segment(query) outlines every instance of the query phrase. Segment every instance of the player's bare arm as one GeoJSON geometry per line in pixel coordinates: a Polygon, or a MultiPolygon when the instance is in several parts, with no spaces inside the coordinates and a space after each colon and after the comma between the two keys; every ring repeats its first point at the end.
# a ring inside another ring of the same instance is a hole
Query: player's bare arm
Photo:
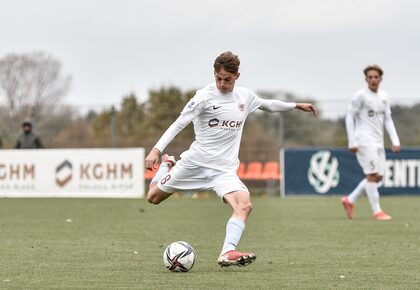
{"type": "Polygon", "coordinates": [[[156,168],[157,168],[158,161],[161,153],[157,148],[153,148],[147,156],[145,160],[146,169],[151,170],[151,171],[156,168]]]}
{"type": "Polygon", "coordinates": [[[316,118],[318,115],[318,113],[315,107],[315,106],[310,103],[296,103],[296,109],[307,112],[312,112],[316,118]]]}

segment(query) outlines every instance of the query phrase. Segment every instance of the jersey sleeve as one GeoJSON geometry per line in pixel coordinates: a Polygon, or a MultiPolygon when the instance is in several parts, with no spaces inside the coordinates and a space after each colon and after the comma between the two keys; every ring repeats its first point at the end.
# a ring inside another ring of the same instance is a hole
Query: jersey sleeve
{"type": "Polygon", "coordinates": [[[386,94],[385,99],[386,104],[384,122],[384,126],[391,140],[391,143],[395,146],[400,146],[400,142],[392,117],[391,109],[389,99],[387,95],[386,94]]]}
{"type": "Polygon", "coordinates": [[[194,97],[190,99],[188,103],[186,104],[181,113],[181,116],[186,119],[190,122],[195,118],[204,110],[206,103],[204,98],[199,95],[195,95],[194,97]]]}
{"type": "Polygon", "coordinates": [[[386,106],[385,111],[385,115],[387,116],[391,116],[391,108],[388,95],[386,93],[385,96],[385,101],[384,99],[386,106]]]}
{"type": "Polygon", "coordinates": [[[350,103],[348,108],[348,112],[355,113],[359,113],[362,108],[364,103],[363,96],[360,94],[356,94],[352,99],[350,103]]]}
{"type": "Polygon", "coordinates": [[[162,152],[176,136],[183,129],[203,111],[205,107],[205,100],[196,95],[186,104],[183,110],[180,115],[175,121],[165,132],[159,140],[154,147],[155,148],[162,152]]]}
{"type": "Polygon", "coordinates": [[[250,91],[249,92],[248,110],[248,113],[251,113],[258,109],[262,104],[263,100],[254,93],[250,91]]]}
{"type": "Polygon", "coordinates": [[[356,147],[358,146],[356,141],[355,132],[355,127],[354,120],[356,116],[361,110],[363,106],[363,97],[362,95],[357,93],[352,99],[349,105],[345,120],[348,140],[348,147],[351,148],[356,147]]]}
{"type": "Polygon", "coordinates": [[[348,140],[348,147],[350,148],[354,148],[358,146],[356,141],[355,132],[354,117],[354,113],[350,110],[349,110],[346,115],[345,120],[346,129],[348,140]]]}
{"type": "Polygon", "coordinates": [[[288,111],[293,109],[296,108],[296,103],[292,102],[284,102],[279,100],[271,99],[261,99],[261,104],[259,108],[261,110],[272,113],[277,112],[288,111]]]}
{"type": "Polygon", "coordinates": [[[271,99],[265,99],[261,98],[252,92],[250,92],[248,111],[250,113],[251,113],[258,109],[268,112],[272,113],[275,112],[288,111],[293,109],[296,107],[296,103],[292,102],[284,102],[279,100],[271,99]]]}

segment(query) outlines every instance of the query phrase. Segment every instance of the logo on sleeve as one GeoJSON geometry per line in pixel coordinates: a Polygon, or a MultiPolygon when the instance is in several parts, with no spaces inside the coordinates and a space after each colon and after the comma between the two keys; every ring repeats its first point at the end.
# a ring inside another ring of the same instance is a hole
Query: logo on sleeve
{"type": "Polygon", "coordinates": [[[188,103],[188,108],[191,109],[195,106],[195,101],[191,101],[189,105],[188,103]]]}

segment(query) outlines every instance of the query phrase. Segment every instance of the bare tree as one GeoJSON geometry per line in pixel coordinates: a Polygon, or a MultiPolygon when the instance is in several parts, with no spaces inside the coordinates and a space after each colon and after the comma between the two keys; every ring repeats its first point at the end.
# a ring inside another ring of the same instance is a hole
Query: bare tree
{"type": "Polygon", "coordinates": [[[47,112],[53,109],[67,92],[71,82],[71,77],[63,74],[61,63],[50,55],[43,52],[34,52],[27,54],[20,54],[10,53],[0,60],[0,98],[4,100],[4,105],[8,110],[11,118],[16,120],[29,117],[36,121],[47,112]]]}
{"type": "Polygon", "coordinates": [[[71,82],[71,77],[63,73],[61,63],[56,59],[47,53],[38,51],[36,52],[19,54],[11,53],[0,59],[0,133],[3,137],[3,141],[12,142],[13,137],[19,132],[19,128],[23,119],[30,118],[36,124],[40,122],[44,123],[48,120],[50,115],[58,114],[61,109],[58,105],[69,89],[71,82]]]}

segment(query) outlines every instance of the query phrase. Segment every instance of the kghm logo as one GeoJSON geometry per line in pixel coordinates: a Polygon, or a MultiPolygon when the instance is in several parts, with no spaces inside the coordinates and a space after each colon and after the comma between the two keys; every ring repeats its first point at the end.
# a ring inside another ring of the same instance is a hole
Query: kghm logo
{"type": "Polygon", "coordinates": [[[216,118],[209,120],[208,125],[210,126],[208,127],[213,127],[218,125],[219,124],[219,120],[216,118]]]}
{"type": "Polygon", "coordinates": [[[368,112],[368,116],[371,117],[376,116],[374,115],[378,116],[386,114],[385,113],[385,111],[380,111],[376,112],[373,110],[369,110],[368,112]]]}
{"type": "Polygon", "coordinates": [[[211,127],[219,126],[223,128],[236,129],[240,128],[243,122],[243,121],[224,120],[220,121],[220,120],[216,118],[212,118],[214,119],[209,120],[208,124],[210,128],[211,127]]]}
{"type": "Polygon", "coordinates": [[[331,155],[330,151],[321,150],[312,155],[308,172],[308,181],[314,188],[316,192],[323,194],[327,192],[338,185],[340,176],[338,169],[339,164],[337,158],[331,155]]]}
{"type": "Polygon", "coordinates": [[[71,163],[67,160],[64,161],[56,167],[55,180],[57,185],[61,187],[64,187],[72,178],[72,163],[71,163]]]}

